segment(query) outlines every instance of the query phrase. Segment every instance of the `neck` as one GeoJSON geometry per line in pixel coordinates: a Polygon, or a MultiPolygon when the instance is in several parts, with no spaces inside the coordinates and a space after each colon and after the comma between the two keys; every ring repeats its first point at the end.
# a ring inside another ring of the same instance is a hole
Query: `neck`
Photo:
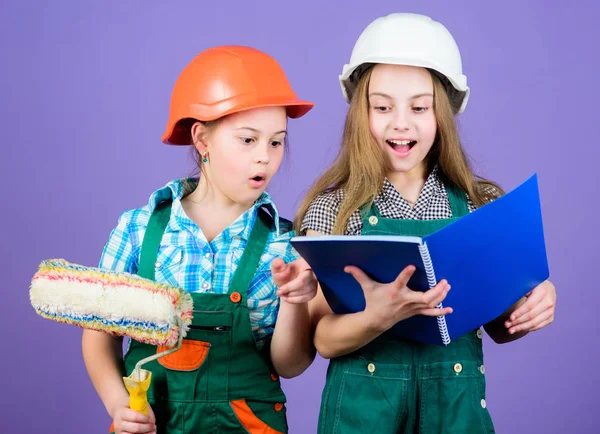
{"type": "Polygon", "coordinates": [[[231,212],[241,214],[252,206],[254,202],[239,202],[233,200],[225,194],[206,176],[201,176],[195,190],[186,197],[193,203],[200,205],[203,207],[210,207],[211,209],[230,210],[231,212]]]}
{"type": "Polygon", "coordinates": [[[241,215],[254,205],[254,203],[243,203],[234,201],[221,192],[206,176],[201,176],[196,189],[182,200],[182,205],[188,217],[198,225],[209,242],[230,225],[241,215]]]}
{"type": "Polygon", "coordinates": [[[390,182],[401,195],[406,200],[411,204],[415,204],[426,181],[427,175],[425,165],[422,164],[407,172],[389,171],[386,176],[390,182]]]}

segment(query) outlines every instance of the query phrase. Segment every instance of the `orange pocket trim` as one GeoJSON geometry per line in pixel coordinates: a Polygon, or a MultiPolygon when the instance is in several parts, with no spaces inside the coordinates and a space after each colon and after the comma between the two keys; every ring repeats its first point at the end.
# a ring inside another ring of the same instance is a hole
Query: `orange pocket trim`
{"type": "MultiPolygon", "coordinates": [[[[181,347],[178,351],[160,358],[158,360],[159,363],[166,368],[179,371],[191,371],[199,368],[205,360],[210,348],[210,343],[202,341],[184,339],[181,347]]],[[[159,346],[157,349],[157,353],[165,351],[169,349],[169,347],[159,346]]]]}
{"type": "Polygon", "coordinates": [[[285,434],[270,427],[256,416],[249,407],[244,399],[232,401],[230,403],[236,416],[244,428],[251,434],[285,434]]]}

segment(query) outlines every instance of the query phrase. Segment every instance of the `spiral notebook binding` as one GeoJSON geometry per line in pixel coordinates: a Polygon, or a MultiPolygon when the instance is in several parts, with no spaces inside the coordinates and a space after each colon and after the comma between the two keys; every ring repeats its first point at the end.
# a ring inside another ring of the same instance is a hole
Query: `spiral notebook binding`
{"type": "MultiPolygon", "coordinates": [[[[427,244],[423,243],[418,246],[425,269],[428,281],[429,287],[432,288],[437,284],[437,280],[435,276],[435,273],[427,244]]],[[[438,327],[443,344],[446,345],[450,344],[451,340],[448,330],[446,322],[445,316],[438,316],[437,319],[438,327]]],[[[443,308],[443,303],[439,303],[436,308],[443,308]]]]}

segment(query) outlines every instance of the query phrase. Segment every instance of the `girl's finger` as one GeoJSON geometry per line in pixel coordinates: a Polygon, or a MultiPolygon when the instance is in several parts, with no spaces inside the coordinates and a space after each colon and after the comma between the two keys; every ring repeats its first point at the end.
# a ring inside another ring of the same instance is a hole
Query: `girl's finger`
{"type": "Polygon", "coordinates": [[[416,267],[412,265],[409,265],[402,270],[395,280],[394,283],[399,288],[401,288],[406,287],[408,282],[414,273],[416,269],[416,267]]]}
{"type": "Polygon", "coordinates": [[[374,281],[365,274],[362,270],[357,267],[353,266],[346,266],[344,269],[345,272],[351,274],[354,278],[361,286],[363,290],[372,288],[374,281]]]}
{"type": "Polygon", "coordinates": [[[531,331],[536,331],[541,329],[549,325],[553,322],[554,318],[554,316],[553,314],[550,318],[542,322],[533,328],[532,329],[531,331]]]}
{"type": "Polygon", "coordinates": [[[450,286],[444,278],[435,286],[429,290],[423,293],[423,298],[422,302],[430,306],[430,307],[434,307],[438,304],[442,302],[445,298],[447,294],[450,289],[450,286]]]}
{"type": "Polygon", "coordinates": [[[439,316],[444,315],[451,314],[453,311],[451,307],[445,307],[441,309],[435,308],[423,308],[417,309],[416,313],[417,315],[434,316],[439,316]]]}
{"type": "Polygon", "coordinates": [[[532,330],[543,322],[551,318],[553,314],[552,309],[547,309],[532,319],[523,323],[510,327],[508,331],[510,335],[522,331],[534,331],[532,330]]]}
{"type": "Polygon", "coordinates": [[[273,279],[276,285],[281,286],[288,282],[292,277],[292,272],[291,267],[287,264],[280,258],[276,258],[271,264],[271,271],[273,279]]]}
{"type": "Polygon", "coordinates": [[[537,288],[530,292],[530,295],[524,303],[515,310],[510,316],[509,322],[513,322],[520,317],[525,314],[529,311],[543,299],[545,294],[545,289],[537,290],[537,288]]]}
{"type": "Polygon", "coordinates": [[[312,296],[309,294],[305,294],[303,295],[293,296],[289,296],[281,297],[286,303],[293,304],[301,304],[309,302],[313,297],[314,299],[314,295],[312,296]]]}
{"type": "MultiPolygon", "coordinates": [[[[552,305],[543,297],[537,304],[530,306],[529,310],[525,311],[524,313],[519,316],[517,316],[515,320],[510,320],[506,322],[506,327],[509,328],[519,324],[523,324],[524,323],[532,320],[547,310],[552,308],[552,305]]],[[[513,316],[511,314],[511,319],[513,316]]]]}
{"type": "Polygon", "coordinates": [[[156,430],[156,426],[153,424],[144,424],[126,421],[122,421],[120,425],[120,429],[123,432],[128,432],[134,434],[142,433],[146,434],[156,430]]]}
{"type": "Polygon", "coordinates": [[[308,285],[307,281],[308,279],[304,277],[297,277],[284,285],[280,287],[277,291],[278,296],[290,295],[294,295],[299,292],[303,292],[308,285]]]}

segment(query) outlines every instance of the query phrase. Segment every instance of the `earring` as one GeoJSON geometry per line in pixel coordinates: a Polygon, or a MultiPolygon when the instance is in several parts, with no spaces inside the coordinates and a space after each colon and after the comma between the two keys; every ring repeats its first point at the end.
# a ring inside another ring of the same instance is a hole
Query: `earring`
{"type": "Polygon", "coordinates": [[[208,163],[209,162],[208,155],[208,151],[207,151],[203,153],[202,156],[203,157],[202,160],[204,163],[208,163]]]}

